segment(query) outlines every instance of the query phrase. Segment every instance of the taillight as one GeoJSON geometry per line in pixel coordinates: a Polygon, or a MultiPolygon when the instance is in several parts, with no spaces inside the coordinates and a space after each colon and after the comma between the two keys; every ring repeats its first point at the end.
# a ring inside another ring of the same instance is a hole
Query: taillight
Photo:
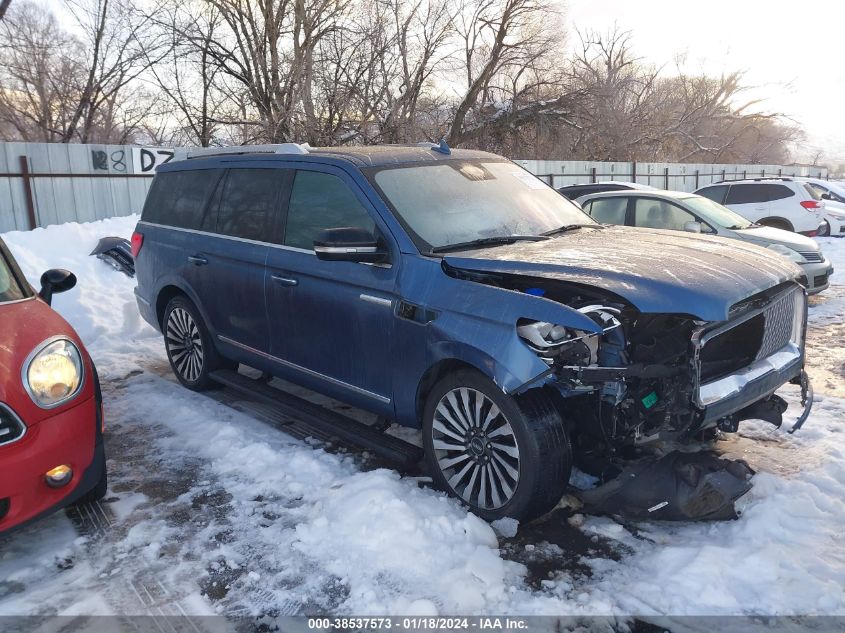
{"type": "Polygon", "coordinates": [[[805,200],[800,202],[801,206],[809,210],[821,209],[824,206],[815,200],[805,200]]]}
{"type": "Polygon", "coordinates": [[[131,251],[133,259],[137,258],[143,245],[144,238],[143,234],[136,231],[137,232],[133,232],[131,239],[131,251]]]}

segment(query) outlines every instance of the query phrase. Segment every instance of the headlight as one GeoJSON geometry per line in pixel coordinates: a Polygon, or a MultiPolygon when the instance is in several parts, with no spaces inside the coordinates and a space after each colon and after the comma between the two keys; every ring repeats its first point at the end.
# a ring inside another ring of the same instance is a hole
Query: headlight
{"type": "Polygon", "coordinates": [[[555,348],[565,343],[572,338],[571,334],[565,327],[545,322],[532,322],[527,324],[518,326],[517,331],[520,337],[528,343],[528,345],[537,351],[547,351],[555,348]]]}
{"type": "Polygon", "coordinates": [[[24,385],[33,401],[41,408],[53,408],[77,395],[82,385],[83,369],[81,356],[76,346],[68,339],[61,338],[44,343],[31,354],[24,366],[22,378],[24,385]]]}
{"type": "Polygon", "coordinates": [[[794,262],[799,263],[806,263],[806,260],[796,251],[781,244],[770,244],[768,248],[788,258],[794,262]]]}

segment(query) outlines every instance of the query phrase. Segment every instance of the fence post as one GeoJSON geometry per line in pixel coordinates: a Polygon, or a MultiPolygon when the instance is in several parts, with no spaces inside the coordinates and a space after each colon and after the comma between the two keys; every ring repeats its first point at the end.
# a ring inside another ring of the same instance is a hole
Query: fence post
{"type": "Polygon", "coordinates": [[[747,179],[747,170],[743,170],[743,180],[747,179]]]}
{"type": "Polygon", "coordinates": [[[726,180],[726,170],[724,169],[722,169],[721,175],[721,179],[722,181],[726,180]]]}
{"type": "Polygon", "coordinates": [[[781,168],[779,169],[778,170],[778,177],[782,177],[783,173],[783,169],[781,168]]]}
{"type": "Polygon", "coordinates": [[[592,167],[591,170],[591,182],[596,184],[597,180],[597,171],[596,167],[592,167]]]}
{"type": "Polygon", "coordinates": [[[696,169],[695,172],[695,190],[699,189],[700,185],[699,183],[700,179],[700,170],[696,169]]]}
{"type": "Polygon", "coordinates": [[[637,180],[637,163],[636,161],[632,161],[631,182],[636,184],[637,180]]]}
{"type": "Polygon", "coordinates": [[[34,198],[28,160],[27,156],[21,155],[19,160],[25,199],[27,207],[27,215],[30,230],[37,228],[37,225],[34,198]]]}
{"type": "Polygon", "coordinates": [[[666,190],[670,190],[669,183],[669,168],[667,167],[665,168],[664,169],[664,179],[665,185],[664,189],[666,190]]]}

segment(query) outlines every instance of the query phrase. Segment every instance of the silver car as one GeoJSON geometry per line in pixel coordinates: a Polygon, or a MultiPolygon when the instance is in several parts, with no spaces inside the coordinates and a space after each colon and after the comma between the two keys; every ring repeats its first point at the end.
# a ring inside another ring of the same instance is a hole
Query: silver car
{"type": "Polygon", "coordinates": [[[645,191],[627,190],[584,195],[576,200],[599,223],[624,225],[654,229],[678,230],[742,240],[766,247],[787,257],[802,267],[805,273],[804,284],[809,294],[815,294],[827,288],[833,268],[813,239],[790,231],[758,225],[710,199],[690,193],[670,191],[645,191]]]}

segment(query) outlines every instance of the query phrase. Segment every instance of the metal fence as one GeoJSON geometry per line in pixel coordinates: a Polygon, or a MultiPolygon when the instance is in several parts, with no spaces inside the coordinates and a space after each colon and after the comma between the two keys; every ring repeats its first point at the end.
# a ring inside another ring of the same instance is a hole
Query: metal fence
{"type": "Polygon", "coordinates": [[[826,168],[795,165],[789,166],[775,165],[664,163],[515,160],[521,165],[554,187],[578,184],[595,183],[609,180],[640,183],[662,189],[690,192],[716,181],[766,177],[813,177],[825,179],[829,175],[826,168]]]}
{"type": "MultiPolygon", "coordinates": [[[[84,222],[140,212],[152,177],[157,166],[171,159],[175,150],[171,148],[148,148],[132,146],[0,142],[0,232],[23,230],[68,222],[84,222]]],[[[691,191],[716,180],[783,175],[827,177],[826,169],[795,166],[763,165],[736,165],[518,160],[516,162],[554,186],[611,180],[631,181],[666,189],[691,191]]]]}
{"type": "Polygon", "coordinates": [[[0,142],[0,231],[23,230],[68,222],[85,222],[112,217],[129,215],[140,211],[156,166],[173,155],[173,150],[148,149],[129,146],[33,143],[0,142]]]}

